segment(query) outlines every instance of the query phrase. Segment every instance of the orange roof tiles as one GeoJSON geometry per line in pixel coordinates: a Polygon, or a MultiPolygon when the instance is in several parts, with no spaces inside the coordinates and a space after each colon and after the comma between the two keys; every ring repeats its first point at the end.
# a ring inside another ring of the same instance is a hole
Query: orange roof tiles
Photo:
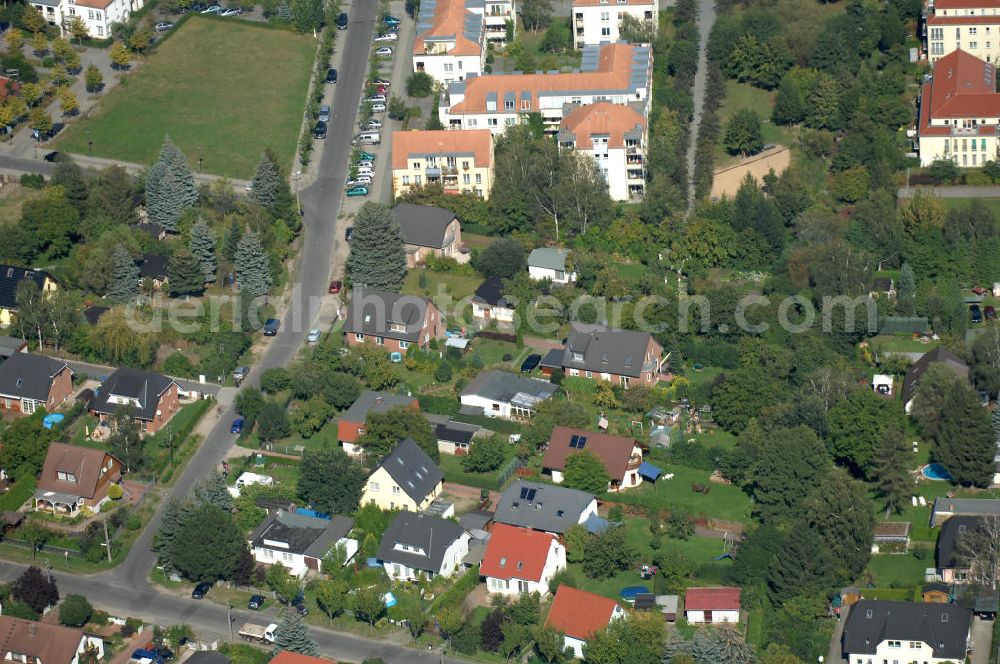
{"type": "Polygon", "coordinates": [[[573,133],[577,148],[592,147],[589,138],[593,135],[609,135],[608,148],[624,148],[624,134],[635,130],[637,125],[644,129],[648,126],[646,119],[631,107],[603,102],[598,103],[582,106],[573,110],[562,120],[561,129],[573,133]]]}
{"type": "Polygon", "coordinates": [[[995,73],[994,66],[962,50],[957,50],[935,62],[933,78],[929,86],[924,86],[925,93],[921,101],[922,106],[928,107],[929,119],[963,118],[979,118],[1000,116],[1000,94],[995,93],[995,73]]]}
{"type": "Polygon", "coordinates": [[[568,636],[582,640],[586,640],[595,633],[604,629],[610,622],[618,606],[615,601],[601,596],[564,585],[560,585],[556,593],[546,621],[545,626],[561,631],[568,636]]]}
{"type": "Polygon", "coordinates": [[[403,169],[408,167],[408,159],[410,155],[473,155],[475,167],[489,167],[492,162],[492,132],[488,129],[472,129],[468,130],[422,130],[393,132],[392,161],[392,169],[403,169]]]}
{"type": "Polygon", "coordinates": [[[76,0],[75,5],[95,9],[104,9],[114,2],[114,0],[76,0]]]}
{"type": "Polygon", "coordinates": [[[527,112],[520,105],[522,93],[530,93],[530,112],[539,110],[539,93],[550,92],[567,92],[589,90],[627,92],[629,85],[633,61],[634,46],[622,43],[604,45],[600,51],[596,70],[554,74],[510,74],[477,76],[466,80],[464,99],[449,110],[451,114],[485,112],[487,94],[496,92],[498,99],[498,110],[502,110],[505,93],[510,93],[515,96],[518,112],[527,112]]]}
{"type": "Polygon", "coordinates": [[[489,539],[479,571],[483,576],[504,579],[514,578],[529,581],[540,581],[551,545],[557,541],[555,535],[504,524],[496,524],[489,539]]]}
{"type": "Polygon", "coordinates": [[[281,651],[270,660],[269,664],[337,664],[334,660],[311,656],[289,651],[281,651]]]}
{"type": "Polygon", "coordinates": [[[935,0],[934,5],[934,11],[958,9],[987,9],[1000,8],[1000,0],[935,0]]]}
{"type": "Polygon", "coordinates": [[[927,24],[932,26],[951,25],[972,25],[995,24],[1000,23],[1000,15],[994,16],[944,16],[936,15],[927,17],[927,24]]]}
{"type": "Polygon", "coordinates": [[[428,55],[425,51],[427,39],[444,38],[454,38],[455,46],[446,52],[450,55],[482,55],[482,44],[469,39],[465,34],[466,21],[468,17],[475,15],[465,8],[465,0],[437,0],[434,13],[433,23],[429,29],[417,35],[414,42],[413,54],[417,56],[428,55]]]}

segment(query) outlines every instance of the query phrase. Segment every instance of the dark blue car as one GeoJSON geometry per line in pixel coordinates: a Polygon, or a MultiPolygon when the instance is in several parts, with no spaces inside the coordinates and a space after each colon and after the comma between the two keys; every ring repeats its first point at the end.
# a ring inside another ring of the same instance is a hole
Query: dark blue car
{"type": "Polygon", "coordinates": [[[232,423],[230,432],[233,434],[239,434],[243,431],[245,421],[243,417],[237,417],[232,423]]]}

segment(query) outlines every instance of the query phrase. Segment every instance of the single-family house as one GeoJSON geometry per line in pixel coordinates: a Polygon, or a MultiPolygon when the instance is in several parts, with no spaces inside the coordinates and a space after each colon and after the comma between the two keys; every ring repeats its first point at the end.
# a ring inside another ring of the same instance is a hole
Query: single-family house
{"type": "Polygon", "coordinates": [[[383,413],[395,407],[405,407],[418,411],[419,405],[418,400],[410,396],[384,392],[364,390],[356,400],[341,416],[338,421],[338,440],[346,453],[350,456],[358,458],[363,452],[357,441],[365,432],[366,420],[370,412],[383,413]]]}
{"type": "Polygon", "coordinates": [[[168,257],[156,254],[146,253],[140,259],[138,263],[141,279],[148,280],[154,290],[159,290],[168,284],[168,257]]]}
{"type": "Polygon", "coordinates": [[[542,473],[550,475],[554,483],[562,483],[567,460],[574,453],[591,452],[601,461],[608,473],[609,479],[609,491],[616,491],[636,487],[643,482],[638,472],[643,460],[643,452],[637,441],[632,438],[560,426],[553,429],[542,462],[542,473]]]}
{"type": "Polygon", "coordinates": [[[564,648],[570,648],[576,658],[583,659],[583,648],[593,635],[605,629],[612,621],[625,615],[623,608],[614,600],[598,595],[561,584],[556,592],[545,623],[545,627],[554,629],[564,634],[564,648]]]}
{"type": "Polygon", "coordinates": [[[17,267],[9,265],[0,264],[0,327],[6,327],[12,324],[18,308],[17,299],[17,289],[23,281],[33,281],[41,293],[48,294],[58,289],[58,285],[46,271],[17,267]]]}
{"type": "Polygon", "coordinates": [[[626,387],[636,383],[654,387],[662,378],[661,370],[667,358],[663,357],[663,348],[650,333],[613,328],[602,325],[570,322],[570,330],[564,348],[551,350],[539,363],[543,374],[550,375],[559,368],[568,376],[577,376],[608,381],[626,387]]]}
{"type": "Polygon", "coordinates": [[[463,455],[468,454],[475,438],[480,435],[488,434],[488,431],[477,425],[460,422],[446,416],[428,414],[424,416],[434,428],[439,453],[454,455],[463,455]]]}
{"type": "Polygon", "coordinates": [[[944,496],[934,500],[929,526],[934,527],[940,526],[948,520],[957,516],[975,516],[1000,518],[1000,499],[979,499],[951,498],[944,496]]]}
{"type": "Polygon", "coordinates": [[[935,557],[937,568],[936,573],[942,582],[951,584],[967,582],[970,572],[970,562],[967,555],[964,543],[986,524],[987,519],[996,519],[996,517],[972,516],[959,515],[948,519],[941,525],[936,544],[935,557]]]}
{"type": "Polygon", "coordinates": [[[488,592],[509,596],[537,592],[543,596],[548,593],[548,583],[558,571],[566,567],[566,550],[556,536],[535,530],[502,524],[496,524],[488,541],[479,572],[486,580],[488,592]]]}
{"type": "Polygon", "coordinates": [[[599,45],[605,42],[617,42],[620,38],[620,26],[626,15],[652,27],[654,36],[658,23],[658,2],[654,0],[616,0],[613,4],[607,0],[573,0],[572,5],[574,43],[577,50],[589,45],[599,45]]]}
{"type": "Polygon", "coordinates": [[[122,407],[131,406],[135,409],[135,418],[143,432],[151,434],[163,427],[180,407],[178,385],[172,378],[158,373],[130,368],[120,368],[111,374],[104,382],[89,404],[90,412],[104,422],[122,407]]]}
{"type": "Polygon", "coordinates": [[[81,655],[89,652],[100,662],[104,657],[104,643],[102,637],[86,634],[83,630],[44,622],[29,620],[3,615],[0,619],[0,650],[3,654],[3,661],[37,664],[79,664],[81,655]]]}
{"type": "Polygon", "coordinates": [[[348,346],[367,344],[382,347],[388,352],[398,352],[405,354],[411,346],[427,349],[431,339],[443,338],[445,330],[441,313],[431,301],[421,297],[363,288],[358,288],[353,291],[344,324],[344,335],[348,346]]]}
{"type": "Polygon", "coordinates": [[[470,411],[490,417],[524,420],[531,417],[540,402],[551,397],[558,388],[549,382],[499,370],[482,371],[464,388],[460,396],[461,405],[470,411]]]}
{"type": "Polygon", "coordinates": [[[110,484],[120,482],[123,466],[117,458],[102,450],[54,442],[49,445],[33,498],[33,509],[68,516],[76,516],[84,508],[98,513],[105,502],[109,500],[108,491],[110,484]]]}
{"type": "Polygon", "coordinates": [[[931,364],[936,363],[941,363],[950,368],[956,375],[965,380],[969,378],[969,366],[955,354],[941,345],[923,355],[909,367],[905,375],[902,388],[902,399],[906,413],[911,414],[913,403],[921,378],[931,364]]]}
{"type": "Polygon", "coordinates": [[[560,536],[571,526],[585,523],[590,518],[597,515],[597,500],[593,495],[583,491],[523,480],[516,480],[504,490],[497,501],[493,518],[496,523],[537,530],[560,536]]]}
{"type": "Polygon", "coordinates": [[[896,284],[894,279],[890,277],[877,277],[873,279],[870,294],[871,298],[884,297],[894,299],[897,293],[896,284]]]}
{"type": "MultiPolygon", "coordinates": [[[[401,229],[405,245],[407,268],[411,269],[425,262],[428,257],[449,258],[461,263],[467,263],[470,254],[463,250],[460,219],[451,211],[441,207],[399,203],[392,210],[393,219],[401,229]]],[[[443,132],[452,134],[460,132],[443,132]]]]}
{"type": "Polygon", "coordinates": [[[506,324],[512,324],[515,311],[515,304],[507,299],[503,293],[502,279],[498,276],[494,275],[485,279],[476,290],[472,298],[472,318],[487,322],[494,322],[506,324]]]}
{"type": "Polygon", "coordinates": [[[463,528],[453,521],[421,513],[409,512],[399,512],[384,532],[377,555],[389,577],[397,581],[416,580],[423,578],[430,580],[437,576],[449,577],[462,567],[462,561],[468,553],[470,536],[463,528]]]}
{"type": "Polygon", "coordinates": [[[531,279],[538,281],[546,280],[559,284],[567,284],[576,281],[576,273],[567,267],[566,262],[570,251],[566,249],[545,247],[532,250],[527,259],[528,272],[531,279]]]}
{"type": "Polygon", "coordinates": [[[457,132],[446,130],[418,130],[393,132],[392,145],[392,163],[393,195],[398,198],[415,188],[430,184],[440,184],[445,194],[472,194],[484,199],[488,198],[492,186],[494,169],[494,153],[493,134],[486,128],[457,132]]]}
{"type": "Polygon", "coordinates": [[[843,658],[850,664],[881,664],[885,662],[918,662],[933,664],[964,661],[968,652],[972,610],[953,604],[877,600],[861,600],[852,607],[843,630],[842,643],[843,658]]]}
{"type": "Polygon", "coordinates": [[[725,587],[695,587],[687,589],[684,599],[685,617],[688,623],[700,624],[735,623],[739,621],[741,588],[725,587]]]}
{"type": "Polygon", "coordinates": [[[65,362],[44,356],[18,352],[7,358],[0,366],[0,409],[32,415],[39,407],[51,412],[70,396],[72,389],[72,377],[74,373],[65,362]]]}
{"type": "Polygon", "coordinates": [[[368,478],[361,500],[361,504],[373,504],[384,510],[400,510],[417,512],[426,510],[443,491],[443,474],[434,462],[412,438],[404,438],[389,455],[385,457],[368,478]]]}
{"type": "Polygon", "coordinates": [[[340,547],[343,551],[345,563],[353,558],[358,549],[358,542],[347,536],[354,525],[353,519],[340,515],[334,515],[328,519],[280,509],[267,516],[264,520],[250,535],[249,541],[255,561],[268,565],[278,563],[289,569],[294,576],[301,578],[311,572],[320,572],[323,561],[333,549],[340,547]]]}
{"type": "Polygon", "coordinates": [[[4,360],[15,353],[28,353],[28,344],[26,340],[18,337],[13,337],[0,335],[0,360],[4,360]]]}
{"type": "MultiPolygon", "coordinates": [[[[645,150],[648,145],[647,120],[643,114],[629,106],[604,101],[577,107],[562,119],[557,139],[561,148],[575,150],[592,157],[607,184],[610,197],[617,201],[635,201],[641,199],[645,192],[645,150]]],[[[602,14],[608,14],[604,4],[602,14]]]]}

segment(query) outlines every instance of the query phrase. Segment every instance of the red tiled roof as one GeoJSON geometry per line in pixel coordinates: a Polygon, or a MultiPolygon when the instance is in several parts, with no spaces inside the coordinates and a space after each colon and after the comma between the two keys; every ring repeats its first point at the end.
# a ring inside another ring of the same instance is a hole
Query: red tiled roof
{"type": "Polygon", "coordinates": [[[480,572],[483,576],[501,579],[519,579],[527,581],[540,581],[550,548],[557,541],[555,535],[504,524],[495,524],[481,563],[480,572]]]}
{"type": "Polygon", "coordinates": [[[425,52],[425,39],[430,38],[454,38],[455,46],[446,52],[451,55],[478,55],[482,53],[482,45],[471,40],[464,35],[466,17],[471,13],[465,7],[465,0],[438,0],[435,9],[434,19],[430,28],[424,32],[417,35],[414,42],[413,53],[416,56],[428,55],[425,52]]]}
{"type": "Polygon", "coordinates": [[[685,610],[738,610],[740,606],[740,588],[720,587],[701,587],[699,588],[689,588],[686,592],[684,600],[685,610]]]}
{"type": "Polygon", "coordinates": [[[634,46],[622,43],[604,45],[600,51],[596,71],[549,74],[499,74],[479,76],[466,80],[464,99],[449,110],[453,114],[485,112],[487,94],[493,92],[497,93],[498,110],[503,110],[505,93],[514,94],[517,112],[528,112],[520,108],[522,92],[530,93],[530,111],[539,111],[538,96],[540,92],[552,92],[584,90],[627,90],[632,70],[634,46]]]}
{"type": "Polygon", "coordinates": [[[627,465],[636,444],[635,439],[567,427],[556,427],[550,436],[548,448],[545,453],[542,464],[543,468],[561,470],[565,468],[567,456],[582,451],[592,453],[601,460],[612,480],[620,480],[624,477],[627,465]],[[581,450],[569,447],[573,436],[586,437],[585,447],[581,450]]]}
{"type": "Polygon", "coordinates": [[[281,651],[270,660],[269,664],[337,664],[334,660],[310,656],[290,651],[281,651]]]}
{"type": "Polygon", "coordinates": [[[609,8],[622,5],[633,6],[648,6],[652,9],[654,5],[654,0],[573,0],[572,8],[588,6],[605,6],[609,8]]]}
{"type": "Polygon", "coordinates": [[[934,10],[971,9],[989,9],[1000,8],[1000,0],[935,0],[934,5],[934,10]]]}
{"type": "Polygon", "coordinates": [[[478,168],[490,166],[492,161],[492,132],[488,129],[471,129],[467,130],[421,130],[393,132],[392,165],[393,169],[403,169],[408,167],[408,158],[410,154],[427,155],[444,155],[460,153],[472,153],[474,157],[474,166],[478,168]]]}
{"type": "Polygon", "coordinates": [[[554,628],[573,638],[584,640],[605,628],[611,620],[618,605],[614,600],[564,585],[560,585],[556,593],[546,621],[545,626],[554,628]]]}
{"type": "Polygon", "coordinates": [[[562,119],[561,129],[573,132],[577,148],[592,147],[591,135],[608,135],[608,148],[624,148],[624,134],[635,130],[638,125],[645,130],[647,125],[646,118],[629,106],[619,105],[608,102],[601,102],[577,107],[562,119]]]}
{"type": "Polygon", "coordinates": [[[929,86],[924,86],[924,94],[921,101],[922,106],[928,107],[930,118],[942,119],[946,118],[977,117],[981,118],[1000,116],[1000,94],[995,93],[995,71],[994,66],[962,50],[956,50],[936,62],[934,66],[933,78],[929,86]]]}
{"type": "Polygon", "coordinates": [[[932,26],[953,25],[976,25],[995,24],[1000,23],[1000,15],[996,16],[947,16],[936,15],[927,17],[927,24],[932,26]]]}

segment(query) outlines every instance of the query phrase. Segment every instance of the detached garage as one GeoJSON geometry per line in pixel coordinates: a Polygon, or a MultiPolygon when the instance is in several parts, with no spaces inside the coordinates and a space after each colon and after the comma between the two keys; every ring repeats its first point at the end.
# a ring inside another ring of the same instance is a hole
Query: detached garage
{"type": "Polygon", "coordinates": [[[740,589],[727,587],[703,587],[688,589],[685,595],[685,617],[688,623],[697,624],[735,623],[739,621],[740,613],[740,589]]]}

